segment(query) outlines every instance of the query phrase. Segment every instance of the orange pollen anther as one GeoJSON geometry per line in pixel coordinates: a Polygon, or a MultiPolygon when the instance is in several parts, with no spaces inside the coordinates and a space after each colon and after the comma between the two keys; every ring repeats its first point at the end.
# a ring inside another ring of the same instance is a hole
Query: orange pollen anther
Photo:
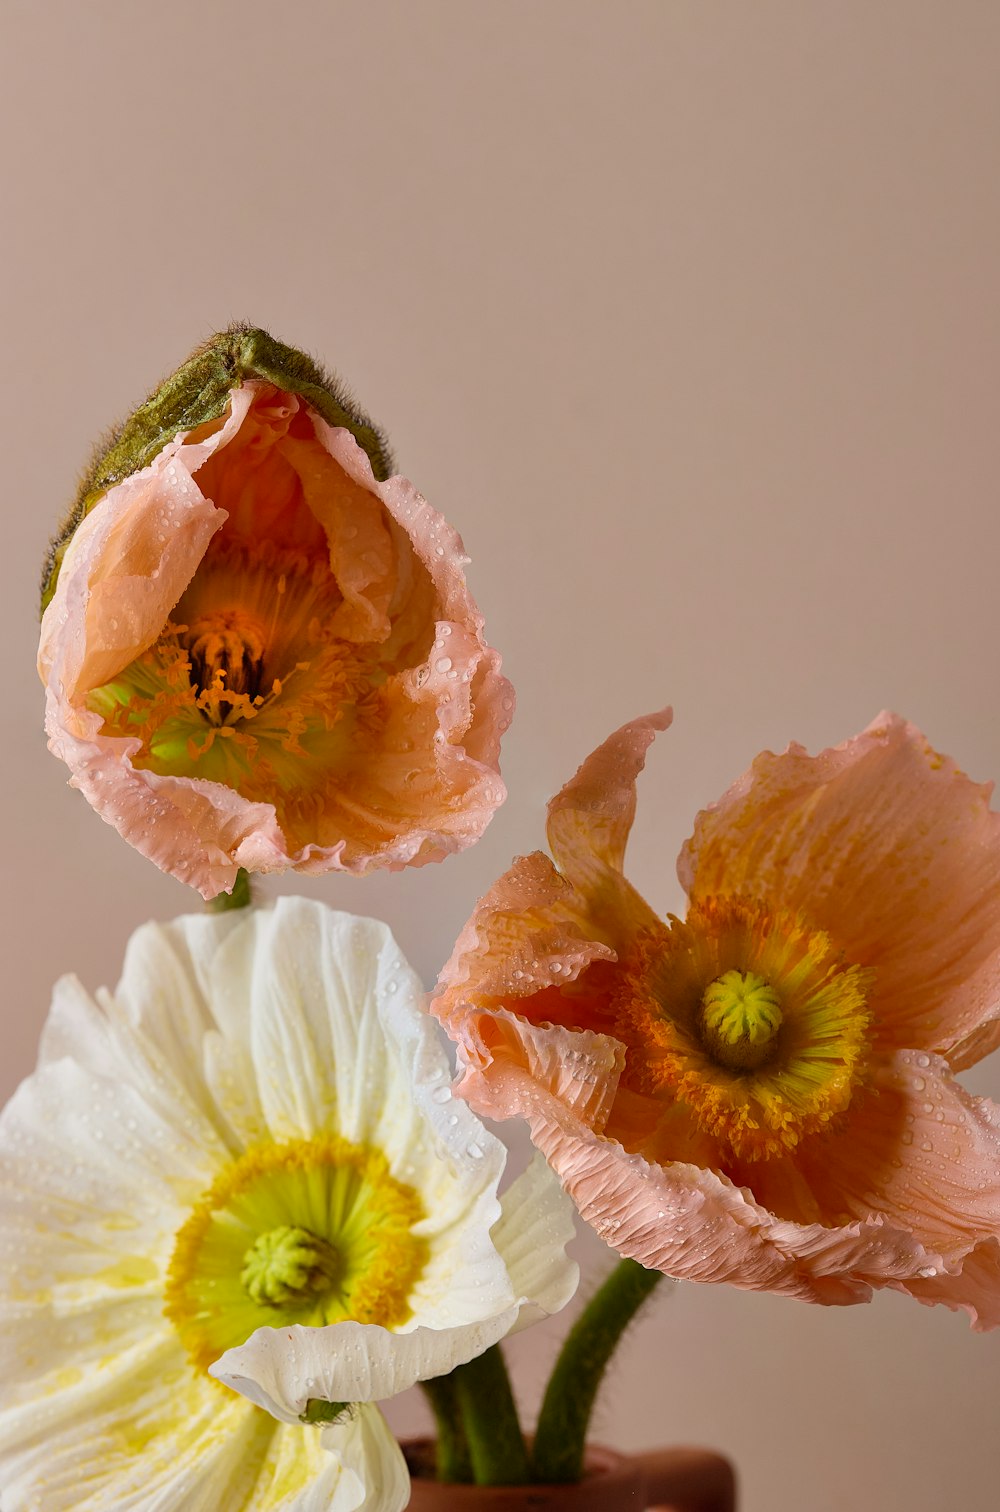
{"type": "Polygon", "coordinates": [[[265,644],[264,628],[251,616],[236,607],[206,613],[179,635],[180,642],[187,651],[191,666],[191,680],[201,693],[215,693],[223,689],[256,700],[266,690],[262,687],[265,644]]]}

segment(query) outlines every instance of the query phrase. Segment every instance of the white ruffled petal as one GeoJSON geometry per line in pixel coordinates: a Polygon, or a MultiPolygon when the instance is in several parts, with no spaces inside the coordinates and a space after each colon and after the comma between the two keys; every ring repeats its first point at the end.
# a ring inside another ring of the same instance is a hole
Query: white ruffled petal
{"type": "Polygon", "coordinates": [[[387,954],[400,969],[406,991],[419,991],[386,926],[332,911],[307,899],[281,898],[272,910],[255,910],[216,963],[222,1002],[238,987],[245,1014],[249,1009],[249,1037],[261,1103],[272,1139],[307,1139],[333,1130],[355,1143],[369,1143],[384,1100],[392,1091],[377,1011],[380,969],[387,954]]]}
{"type": "Polygon", "coordinates": [[[241,1465],[257,1461],[275,1426],[247,1408],[233,1409],[204,1377],[195,1375],[178,1350],[175,1338],[161,1335],[157,1342],[111,1355],[103,1366],[84,1372],[66,1362],[61,1385],[58,1374],[38,1383],[39,1395],[0,1416],[0,1470],[4,1512],[108,1512],[215,1512],[222,1506],[238,1511],[244,1503],[231,1494],[240,1483],[241,1465]]]}
{"type": "Polygon", "coordinates": [[[517,1319],[517,1306],[486,1321],[449,1329],[418,1328],[408,1333],[394,1333],[374,1325],[345,1322],[324,1327],[290,1326],[282,1329],[260,1328],[242,1345],[230,1349],[208,1369],[213,1376],[284,1422],[299,1422],[309,1400],[353,1403],[386,1400],[420,1381],[437,1377],[477,1356],[506,1335],[517,1319]]]}
{"type": "Polygon", "coordinates": [[[0,1116],[0,1212],[9,1241],[17,1234],[17,1248],[6,1269],[22,1297],[85,1279],[121,1288],[126,1271],[131,1281],[138,1280],[136,1256],[144,1261],[146,1280],[154,1279],[168,1255],[183,1209],[182,1191],[198,1195],[213,1172],[206,1127],[184,1128],[181,1115],[172,1121],[123,1080],[99,1077],[67,1059],[49,1063],[21,1085],[0,1116]]]}
{"type": "MultiPolygon", "coordinates": [[[[344,1420],[323,1429],[321,1439],[324,1448],[335,1457],[344,1475],[345,1487],[351,1477],[357,1482],[364,1498],[359,1502],[343,1501],[343,1512],[358,1506],[361,1512],[402,1512],[410,1498],[409,1473],[401,1450],[381,1411],[371,1404],[359,1403],[351,1408],[344,1420]]],[[[341,1502],[335,1500],[328,1512],[341,1512],[341,1502]]],[[[316,1502],[316,1512],[325,1512],[326,1504],[316,1502]]]]}
{"type": "Polygon", "coordinates": [[[574,1206],[543,1156],[535,1153],[525,1171],[512,1184],[502,1198],[503,1213],[491,1234],[508,1270],[512,1286],[522,1303],[516,1330],[563,1309],[575,1294],[579,1281],[579,1266],[566,1255],[566,1245],[575,1237],[574,1206]]]}
{"type": "Polygon", "coordinates": [[[217,960],[213,999],[225,1003],[233,993],[250,1006],[250,1038],[261,1103],[271,1139],[299,1139],[330,1132],[381,1151],[394,1177],[417,1190],[426,1216],[413,1229],[428,1245],[428,1259],[410,1300],[414,1326],[446,1327],[481,1320],[512,1304],[514,1294],[489,1232],[501,1213],[496,1191],[506,1158],[505,1148],[450,1091],[450,1067],[439,1027],[424,1010],[424,993],[386,926],[337,912],[309,900],[283,897],[271,911],[256,911],[228,941],[217,960]]]}

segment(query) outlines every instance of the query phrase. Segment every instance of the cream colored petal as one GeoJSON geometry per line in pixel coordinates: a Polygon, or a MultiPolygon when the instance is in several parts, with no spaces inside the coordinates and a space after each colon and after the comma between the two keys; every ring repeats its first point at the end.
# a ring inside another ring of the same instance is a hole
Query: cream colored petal
{"type": "Polygon", "coordinates": [[[447,1329],[418,1328],[404,1334],[351,1321],[322,1327],[289,1326],[281,1329],[260,1328],[242,1345],[229,1349],[210,1368],[210,1374],[284,1422],[298,1422],[310,1399],[352,1403],[385,1400],[419,1382],[444,1374],[477,1356],[506,1335],[517,1321],[517,1305],[483,1322],[447,1329]]]}
{"type": "MultiPolygon", "coordinates": [[[[280,1424],[254,1409],[248,1409],[259,1424],[264,1423],[271,1430],[266,1454],[257,1467],[253,1488],[239,1504],[239,1512],[355,1512],[365,1506],[366,1485],[363,1474],[367,1471],[373,1485],[387,1469],[388,1455],[382,1463],[375,1455],[342,1456],[326,1448],[323,1434],[314,1426],[280,1424]]],[[[220,1502],[220,1512],[228,1512],[228,1501],[220,1502]]]]}
{"type": "Polygon", "coordinates": [[[15,1222],[22,1224],[40,1286],[106,1279],[115,1286],[124,1267],[143,1258],[135,1274],[150,1278],[164,1261],[184,1206],[204,1189],[212,1170],[204,1128],[184,1129],[183,1122],[151,1107],[145,1097],[122,1079],[96,1077],[68,1059],[48,1064],[20,1087],[0,1116],[0,1184],[9,1232],[15,1222]]]}
{"type": "Polygon", "coordinates": [[[205,968],[238,921],[233,914],[182,918],[165,925],[145,924],[128,941],[122,976],[113,996],[101,991],[95,1006],[78,987],[59,983],[43,1035],[42,1056],[48,1060],[66,1054],[100,1072],[133,1085],[153,1108],[190,1130],[204,1121],[203,1137],[212,1162],[222,1159],[236,1143],[229,1122],[205,1076],[206,1039],[217,1028],[205,968]]]}
{"type": "Polygon", "coordinates": [[[271,911],[256,910],[228,940],[217,961],[212,995],[226,1020],[237,1003],[247,1019],[259,1097],[271,1139],[306,1139],[331,1132],[384,1153],[394,1176],[416,1189],[425,1213],[413,1232],[428,1242],[429,1256],[410,1298],[414,1323],[437,1327],[471,1322],[509,1307],[514,1301],[506,1271],[488,1234],[500,1212],[496,1188],[506,1160],[506,1149],[450,1091],[450,1068],[438,1025],[423,1010],[423,991],[385,925],[332,911],[314,901],[284,898],[271,911]]]}
{"type": "Polygon", "coordinates": [[[579,1266],[566,1255],[566,1246],[574,1239],[573,1206],[544,1157],[536,1154],[502,1197],[503,1214],[492,1230],[492,1238],[508,1269],[513,1291],[523,1301],[515,1329],[520,1329],[562,1309],[574,1297],[579,1281],[579,1266]]]}
{"type": "MultiPolygon", "coordinates": [[[[379,1408],[366,1402],[353,1405],[343,1421],[323,1429],[320,1436],[323,1446],[338,1462],[346,1483],[353,1479],[363,1489],[364,1501],[349,1504],[344,1500],[344,1512],[350,1512],[350,1506],[358,1505],[360,1512],[402,1512],[410,1498],[410,1478],[402,1452],[379,1408]]],[[[340,1502],[335,1502],[329,1512],[339,1512],[340,1502]]],[[[315,1512],[324,1512],[317,1501],[315,1512]]]]}
{"type": "Polygon", "coordinates": [[[36,1512],[162,1512],[217,1512],[221,1506],[240,1508],[239,1483],[245,1467],[264,1453],[274,1427],[260,1415],[227,1402],[204,1376],[196,1375],[181,1355],[174,1337],[167,1333],[159,1342],[124,1350],[86,1372],[67,1361],[62,1384],[0,1416],[0,1468],[5,1512],[36,1512]]]}

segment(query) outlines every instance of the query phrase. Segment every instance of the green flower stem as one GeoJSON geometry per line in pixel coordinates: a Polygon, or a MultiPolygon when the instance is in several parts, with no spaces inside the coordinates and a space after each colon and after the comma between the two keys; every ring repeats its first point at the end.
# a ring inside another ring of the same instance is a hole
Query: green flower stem
{"type": "Polygon", "coordinates": [[[436,1479],[448,1483],[471,1483],[473,1479],[472,1464],[453,1377],[449,1375],[422,1382],[421,1386],[434,1414],[436,1429],[436,1479]]]}
{"type": "Polygon", "coordinates": [[[582,1476],[585,1443],[592,1410],[605,1370],[627,1326],[663,1276],[659,1271],[648,1270],[632,1259],[621,1260],[587,1305],[566,1338],[546,1388],[534,1441],[533,1459],[535,1479],[544,1483],[576,1482],[582,1476]]]}
{"type": "Polygon", "coordinates": [[[494,1345],[478,1357],[455,1369],[451,1374],[457,1401],[460,1407],[471,1460],[473,1482],[478,1485],[525,1485],[529,1479],[529,1461],[506,1366],[499,1345],[494,1345]]]}
{"type": "Polygon", "coordinates": [[[247,907],[252,904],[252,893],[249,875],[247,871],[239,868],[232,890],[228,893],[220,893],[206,904],[208,912],[223,912],[238,908],[247,907]]]}

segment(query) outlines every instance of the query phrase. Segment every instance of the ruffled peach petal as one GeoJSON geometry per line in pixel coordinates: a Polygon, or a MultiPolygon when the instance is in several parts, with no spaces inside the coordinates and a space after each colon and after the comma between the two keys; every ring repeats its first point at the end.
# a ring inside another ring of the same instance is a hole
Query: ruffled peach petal
{"type": "Polygon", "coordinates": [[[910,1234],[873,1215],[841,1225],[799,1224],[778,1218],[756,1203],[748,1189],[739,1189],[716,1171],[680,1162],[656,1166],[584,1126],[553,1101],[528,1115],[532,1138],[554,1168],[585,1221],[622,1254],[677,1278],[704,1283],[726,1282],[741,1289],[769,1291],[827,1305],[845,1305],[869,1300],[873,1289],[941,1269],[941,1258],[926,1251],[910,1234]]]}
{"type": "Polygon", "coordinates": [[[478,902],[440,975],[434,1010],[448,1027],[460,1020],[469,999],[512,999],[510,1007],[544,989],[573,981],[595,960],[615,960],[613,948],[591,935],[583,901],[543,852],[535,852],[526,857],[519,857],[478,902]]]}
{"type": "MultiPolygon", "coordinates": [[[[239,429],[224,446],[211,454],[199,473],[198,481],[202,491],[227,513],[226,536],[256,543],[269,539],[287,550],[300,551],[310,556],[322,556],[328,547],[323,525],[309,505],[294,458],[305,447],[322,459],[323,451],[313,437],[307,411],[298,397],[256,380],[233,392],[250,400],[250,407],[239,429]]],[[[205,430],[210,435],[218,422],[210,422],[205,430]]],[[[189,440],[201,435],[201,429],[190,434],[189,440]]]]}
{"type": "Polygon", "coordinates": [[[78,710],[69,733],[60,726],[65,708],[53,707],[54,695],[49,689],[46,720],[51,751],[71,768],[70,786],[78,787],[102,818],[160,868],[197,889],[207,900],[233,887],[240,866],[252,871],[285,871],[291,862],[272,805],[251,803],[224,785],[197,779],[162,776],[130,765],[140,742],[101,736],[101,716],[78,710]]]}
{"type": "Polygon", "coordinates": [[[927,1305],[943,1304],[953,1310],[966,1311],[974,1331],[985,1332],[1000,1325],[1000,1243],[995,1237],[979,1242],[965,1257],[957,1274],[944,1273],[938,1276],[901,1283],[899,1288],[927,1305]]]}
{"type": "Polygon", "coordinates": [[[229,443],[248,413],[252,396],[241,391],[234,395],[231,413],[225,424],[202,442],[186,444],[183,436],[163,449],[151,465],[112,488],[80,524],[67,549],[53,598],[43,616],[38,656],[39,673],[48,686],[56,685],[67,710],[72,701],[112,678],[156,639],[171,609],[192,578],[211,537],[227,518],[204,494],[193,477],[216,449],[229,443]]]}
{"type": "Polygon", "coordinates": [[[1000,815],[989,811],[990,786],[975,785],[947,758],[936,755],[916,728],[892,714],[883,714],[859,736],[814,758],[794,744],[783,755],[763,754],[719,802],[701,813],[679,860],[680,879],[694,898],[741,892],[780,908],[798,909],[835,939],[852,962],[876,968],[873,1031],[881,1044],[894,1048],[915,1047],[945,1052],[961,1045],[963,1064],[970,1063],[969,1045],[993,1044],[996,1028],[980,1041],[971,1038],[984,1022],[997,1023],[1000,987],[1000,815]]]}
{"type": "Polygon", "coordinates": [[[981,1240],[1000,1234],[1000,1107],[986,1099],[973,1097],[953,1079],[946,1060],[913,1050],[892,1055],[875,1069],[871,1091],[851,1110],[842,1129],[806,1147],[797,1162],[828,1216],[857,1218],[873,1212],[914,1233],[925,1246],[940,1253],[952,1269],[981,1240]]]}
{"type": "Polygon", "coordinates": [[[673,711],[666,709],[628,722],[608,738],[583,763],[575,775],[548,804],[547,835],[551,852],[561,872],[590,900],[595,912],[611,904],[619,914],[624,908],[643,916],[651,911],[628,885],[609,888],[612,874],[621,874],[627,840],[636,811],[636,780],[645,763],[645,755],[657,732],[669,728],[673,711]]]}
{"type": "Polygon", "coordinates": [[[988,1018],[969,1034],[948,1047],[946,1052],[949,1064],[954,1071],[960,1071],[974,1065],[1000,1047],[1000,1010],[996,1016],[988,1018]]]}
{"type": "Polygon", "coordinates": [[[546,1024],[534,1025],[507,1010],[470,1009],[461,1021],[459,1067],[461,1075],[455,1089],[480,1115],[500,1120],[525,1116],[536,1102],[546,1107],[552,1098],[590,1128],[602,1130],[611,1113],[625,1059],[624,1046],[608,1035],[546,1024]]]}
{"type": "Polygon", "coordinates": [[[325,530],[331,567],[344,599],[332,622],[337,636],[358,643],[386,640],[392,628],[389,613],[394,591],[397,554],[405,560],[409,544],[404,537],[397,550],[378,494],[346,472],[328,448],[328,438],[339,434],[313,416],[316,439],[286,442],[284,450],[298,476],[306,504],[325,530]]]}

